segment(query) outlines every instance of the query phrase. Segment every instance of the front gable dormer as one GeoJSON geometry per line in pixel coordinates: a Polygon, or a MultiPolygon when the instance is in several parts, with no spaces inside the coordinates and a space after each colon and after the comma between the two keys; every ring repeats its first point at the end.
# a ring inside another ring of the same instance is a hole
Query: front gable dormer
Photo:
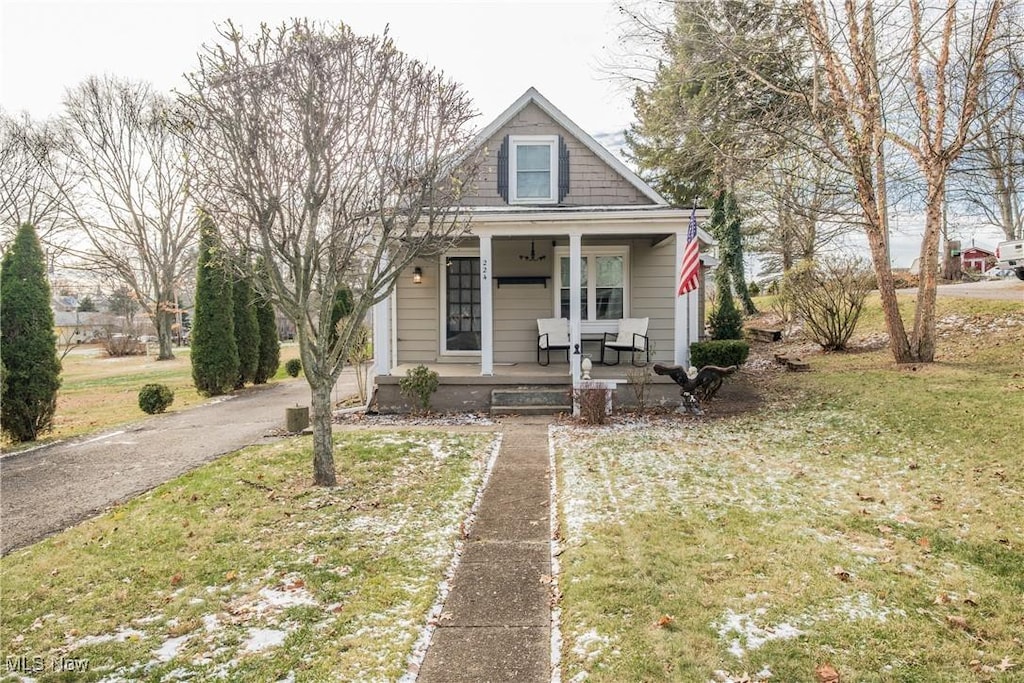
{"type": "Polygon", "coordinates": [[[569,119],[532,87],[478,135],[476,147],[486,149],[486,158],[477,181],[476,192],[463,201],[468,206],[495,208],[634,206],[666,205],[666,201],[611,153],[569,119]]]}

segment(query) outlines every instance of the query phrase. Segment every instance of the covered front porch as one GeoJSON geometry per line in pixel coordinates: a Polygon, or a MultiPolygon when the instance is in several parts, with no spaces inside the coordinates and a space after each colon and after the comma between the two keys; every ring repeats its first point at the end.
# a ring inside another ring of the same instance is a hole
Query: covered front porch
{"type": "MultiPolygon", "coordinates": [[[[542,387],[567,392],[582,378],[580,359],[588,355],[593,363],[592,378],[614,382],[622,404],[630,400],[631,355],[623,352],[619,366],[605,367],[599,362],[605,334],[627,330],[626,321],[642,321],[645,351],[636,361],[686,365],[689,359],[689,345],[701,337],[704,287],[678,296],[679,272],[686,240],[688,212],[659,206],[629,207],[526,209],[507,207],[499,212],[475,211],[468,236],[444,254],[416,259],[399,280],[392,296],[377,305],[374,312],[375,371],[380,408],[399,411],[409,404],[398,392],[398,383],[410,368],[422,365],[438,371],[442,381],[433,406],[438,410],[489,410],[495,387],[542,387]],[[550,354],[551,363],[546,368],[537,362],[541,320],[561,320],[569,338],[550,354]]],[[[701,243],[710,244],[710,236],[698,230],[701,243]]],[[[659,379],[648,384],[674,388],[659,379]]]]}

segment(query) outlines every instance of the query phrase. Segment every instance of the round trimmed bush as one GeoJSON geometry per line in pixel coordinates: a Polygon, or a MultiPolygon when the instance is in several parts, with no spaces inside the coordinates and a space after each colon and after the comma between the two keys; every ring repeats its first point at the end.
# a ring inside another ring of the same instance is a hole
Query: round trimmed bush
{"type": "Polygon", "coordinates": [[[173,391],[163,384],[152,383],[146,385],[140,390],[138,400],[139,407],[148,414],[162,413],[173,403],[174,395],[173,391]]]}
{"type": "Polygon", "coordinates": [[[300,359],[295,358],[288,360],[285,364],[285,372],[291,377],[298,377],[302,369],[302,367],[300,359]]]}

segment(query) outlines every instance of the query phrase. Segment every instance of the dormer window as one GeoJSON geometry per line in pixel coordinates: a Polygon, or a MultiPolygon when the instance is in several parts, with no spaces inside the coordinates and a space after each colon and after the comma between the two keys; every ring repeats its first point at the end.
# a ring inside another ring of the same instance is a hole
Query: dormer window
{"type": "Polygon", "coordinates": [[[555,203],[557,194],[557,136],[510,136],[510,176],[511,184],[510,203],[555,203]]]}
{"type": "Polygon", "coordinates": [[[559,135],[508,135],[504,140],[498,155],[498,193],[510,204],[537,205],[560,203],[569,191],[569,153],[564,141],[559,135]]]}

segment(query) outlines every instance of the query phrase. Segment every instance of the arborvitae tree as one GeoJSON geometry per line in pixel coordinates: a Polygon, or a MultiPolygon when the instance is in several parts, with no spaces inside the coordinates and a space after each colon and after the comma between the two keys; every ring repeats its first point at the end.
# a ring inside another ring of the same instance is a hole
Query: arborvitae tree
{"type": "Polygon", "coordinates": [[[97,312],[98,310],[94,302],[91,297],[87,295],[80,300],[78,307],[78,312],[97,312]]]}
{"type": "Polygon", "coordinates": [[[716,273],[717,305],[709,317],[712,340],[742,339],[742,317],[735,305],[731,289],[729,266],[724,260],[717,268],[716,273]]]}
{"type": "Polygon", "coordinates": [[[233,301],[234,335],[239,361],[238,375],[235,382],[235,388],[242,388],[245,384],[254,382],[259,361],[260,333],[255,306],[254,293],[249,278],[242,278],[234,281],[232,292],[233,301]]]}
{"type": "Polygon", "coordinates": [[[264,297],[257,294],[256,299],[256,313],[259,330],[259,354],[258,363],[254,379],[255,384],[266,383],[268,379],[276,374],[280,361],[280,348],[275,311],[271,303],[264,297]]]}
{"type": "Polygon", "coordinates": [[[57,392],[61,383],[60,377],[61,365],[57,355],[50,290],[46,277],[45,261],[34,227],[23,223],[8,251],[4,254],[0,268],[0,362],[3,368],[2,395],[0,399],[0,428],[14,440],[21,442],[34,440],[39,433],[51,427],[56,407],[57,392]]]}
{"type": "Polygon", "coordinates": [[[218,232],[210,217],[203,215],[200,219],[200,247],[197,266],[195,312],[192,331],[191,356],[193,381],[199,393],[208,396],[220,395],[229,391],[235,386],[239,371],[239,358],[234,335],[232,284],[218,232]]]}

